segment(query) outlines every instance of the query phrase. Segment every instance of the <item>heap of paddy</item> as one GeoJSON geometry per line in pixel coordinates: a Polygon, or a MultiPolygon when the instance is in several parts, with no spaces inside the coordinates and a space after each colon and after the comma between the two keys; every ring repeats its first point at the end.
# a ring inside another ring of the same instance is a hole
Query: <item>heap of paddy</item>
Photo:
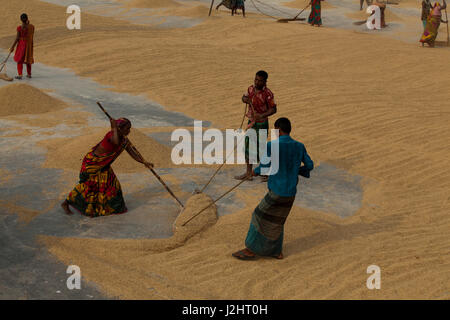
{"type": "Polygon", "coordinates": [[[3,117],[15,115],[32,114],[40,114],[63,109],[67,107],[64,102],[54,98],[36,88],[26,84],[11,84],[0,88],[0,99],[1,103],[0,110],[0,116],[3,117]]]}

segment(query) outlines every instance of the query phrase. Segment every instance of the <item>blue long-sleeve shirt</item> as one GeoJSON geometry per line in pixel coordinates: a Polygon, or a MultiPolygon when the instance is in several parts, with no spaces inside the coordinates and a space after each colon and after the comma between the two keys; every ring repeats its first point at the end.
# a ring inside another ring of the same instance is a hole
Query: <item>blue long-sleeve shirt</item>
{"type": "MultiPolygon", "coordinates": [[[[267,153],[268,157],[271,157],[272,142],[279,144],[279,165],[278,172],[275,174],[269,175],[268,182],[268,188],[277,195],[287,197],[295,196],[297,191],[298,177],[299,174],[308,178],[309,178],[309,173],[314,167],[313,162],[308,154],[304,145],[300,142],[293,139],[288,135],[282,135],[276,140],[267,142],[267,153]],[[300,166],[303,162],[304,166],[300,166]]],[[[266,164],[262,163],[254,170],[256,174],[261,174],[261,168],[264,167],[269,168],[272,162],[266,164]]]]}

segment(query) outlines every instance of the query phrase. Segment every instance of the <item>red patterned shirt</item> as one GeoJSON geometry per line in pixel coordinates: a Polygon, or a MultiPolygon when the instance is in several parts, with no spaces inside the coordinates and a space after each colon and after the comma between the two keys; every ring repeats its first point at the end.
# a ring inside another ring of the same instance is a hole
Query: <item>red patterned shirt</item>
{"type": "MultiPolygon", "coordinates": [[[[253,84],[248,89],[248,93],[245,95],[251,98],[252,104],[256,113],[261,114],[267,112],[270,108],[274,108],[276,105],[273,94],[269,88],[265,87],[257,92],[253,84]]],[[[252,117],[251,107],[247,113],[247,116],[250,120],[252,117]]],[[[257,121],[255,122],[262,123],[268,120],[267,116],[266,118],[257,121]]]]}

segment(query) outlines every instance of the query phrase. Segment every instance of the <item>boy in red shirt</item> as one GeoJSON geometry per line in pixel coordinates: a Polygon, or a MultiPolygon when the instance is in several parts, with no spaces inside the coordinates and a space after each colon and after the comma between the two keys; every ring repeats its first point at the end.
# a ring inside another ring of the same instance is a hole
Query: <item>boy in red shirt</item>
{"type": "MultiPolygon", "coordinates": [[[[274,100],[274,96],[270,89],[266,87],[268,73],[262,70],[256,73],[254,84],[249,87],[247,94],[243,94],[242,101],[245,103],[250,104],[247,116],[249,120],[248,123],[256,131],[257,137],[257,160],[259,161],[260,157],[259,150],[259,130],[264,129],[268,130],[269,128],[268,117],[276,113],[277,111],[276,104],[274,100]]],[[[241,180],[245,179],[252,180],[252,164],[249,163],[249,137],[246,137],[245,144],[245,155],[247,166],[246,173],[235,177],[235,179],[241,180]]],[[[265,150],[264,146],[263,150],[265,150]]]]}

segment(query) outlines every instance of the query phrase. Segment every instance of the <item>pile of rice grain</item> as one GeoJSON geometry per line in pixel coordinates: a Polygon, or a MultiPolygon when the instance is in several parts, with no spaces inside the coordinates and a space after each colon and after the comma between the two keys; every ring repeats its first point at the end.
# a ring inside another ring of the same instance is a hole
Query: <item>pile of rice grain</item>
{"type": "Polygon", "coordinates": [[[26,84],[12,84],[0,88],[0,116],[5,116],[25,114],[39,114],[62,109],[68,107],[65,103],[48,95],[42,91],[36,88],[26,84]]]}
{"type": "Polygon", "coordinates": [[[214,224],[218,221],[216,204],[211,205],[205,210],[199,214],[198,213],[212,203],[213,201],[210,197],[203,193],[198,193],[189,198],[185,205],[185,207],[179,215],[174,223],[174,236],[180,238],[189,238],[193,235],[214,224]],[[184,223],[197,214],[198,215],[183,226],[184,223]]]}

